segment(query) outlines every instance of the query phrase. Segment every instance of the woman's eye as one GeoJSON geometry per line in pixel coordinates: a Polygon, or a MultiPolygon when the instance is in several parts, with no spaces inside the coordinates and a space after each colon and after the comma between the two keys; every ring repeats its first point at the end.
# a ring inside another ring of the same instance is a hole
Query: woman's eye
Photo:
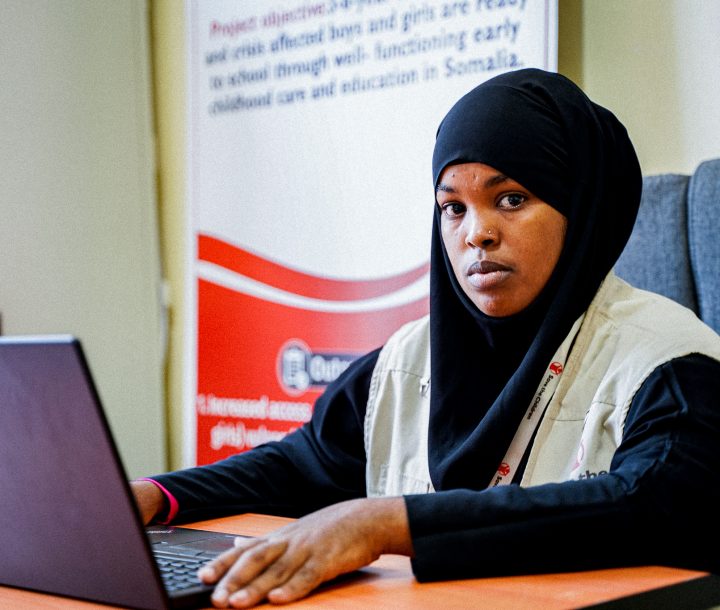
{"type": "Polygon", "coordinates": [[[527,197],[521,194],[517,193],[513,193],[502,196],[499,201],[498,206],[505,209],[513,209],[518,207],[522,205],[527,199],[527,197]]]}
{"type": "Polygon", "coordinates": [[[442,206],[443,213],[447,215],[448,217],[453,218],[457,217],[461,215],[465,212],[465,205],[458,203],[447,203],[442,206]]]}

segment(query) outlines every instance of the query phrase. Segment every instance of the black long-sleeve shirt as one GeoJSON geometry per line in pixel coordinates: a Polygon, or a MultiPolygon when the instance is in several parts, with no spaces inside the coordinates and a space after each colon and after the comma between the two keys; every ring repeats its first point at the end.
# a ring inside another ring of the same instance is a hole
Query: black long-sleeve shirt
{"type": "MultiPolygon", "coordinates": [[[[567,571],[625,565],[660,564],[720,571],[716,544],[720,538],[717,509],[720,504],[720,363],[705,356],[692,355],[663,364],[652,373],[633,399],[624,428],[623,439],[614,456],[608,474],[588,479],[526,487],[511,485],[476,491],[460,489],[405,497],[415,555],[412,568],[420,581],[532,572],[567,571]]],[[[370,380],[378,355],[377,350],[356,361],[317,401],[311,421],[287,437],[213,464],[153,477],[173,494],[180,506],[178,518],[184,521],[245,512],[262,512],[296,517],[341,500],[365,497],[365,459],[363,427],[370,380]]]]}

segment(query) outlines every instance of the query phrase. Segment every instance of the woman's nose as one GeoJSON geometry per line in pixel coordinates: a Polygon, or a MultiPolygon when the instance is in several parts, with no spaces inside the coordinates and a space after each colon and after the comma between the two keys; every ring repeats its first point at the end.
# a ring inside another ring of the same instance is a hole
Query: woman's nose
{"type": "Polygon", "coordinates": [[[466,238],[466,244],[471,247],[480,248],[487,248],[498,242],[498,232],[497,228],[488,222],[478,218],[470,225],[466,238]]]}

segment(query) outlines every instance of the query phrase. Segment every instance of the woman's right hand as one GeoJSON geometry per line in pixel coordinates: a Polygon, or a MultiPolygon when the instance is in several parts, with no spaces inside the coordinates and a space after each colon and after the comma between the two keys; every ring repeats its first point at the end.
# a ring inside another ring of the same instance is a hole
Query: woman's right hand
{"type": "Polygon", "coordinates": [[[130,485],[142,518],[143,524],[147,525],[164,509],[166,500],[164,495],[160,489],[154,484],[148,481],[140,480],[135,481],[131,481],[130,485]]]}

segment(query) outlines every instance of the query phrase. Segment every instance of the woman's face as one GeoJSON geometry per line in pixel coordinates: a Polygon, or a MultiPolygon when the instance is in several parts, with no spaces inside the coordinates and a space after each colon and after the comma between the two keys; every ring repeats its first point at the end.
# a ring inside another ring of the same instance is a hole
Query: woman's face
{"type": "Polygon", "coordinates": [[[550,277],[562,251],[567,222],[565,217],[551,206],[536,197],[520,184],[487,165],[478,162],[448,166],[442,173],[436,191],[436,201],[441,210],[441,232],[455,275],[464,292],[484,314],[495,317],[510,316],[523,310],[538,296],[550,277]]]}

